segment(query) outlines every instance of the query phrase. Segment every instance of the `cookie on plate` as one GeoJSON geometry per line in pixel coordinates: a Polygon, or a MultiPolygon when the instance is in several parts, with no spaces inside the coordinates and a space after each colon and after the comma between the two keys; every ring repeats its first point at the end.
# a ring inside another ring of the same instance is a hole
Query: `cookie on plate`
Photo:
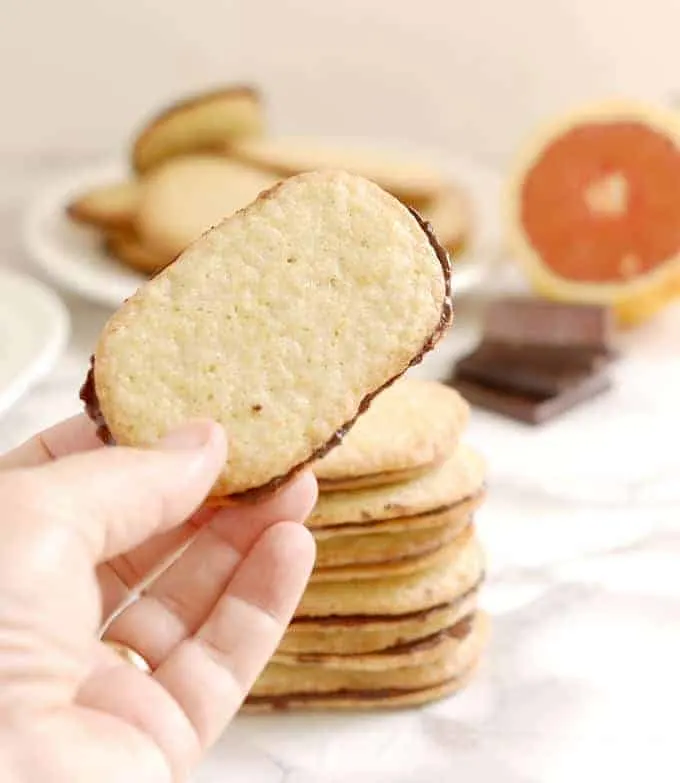
{"type": "Polygon", "coordinates": [[[128,230],[107,231],[104,237],[104,248],[106,252],[118,261],[128,267],[146,275],[153,275],[162,269],[170,263],[171,258],[166,258],[145,246],[135,230],[127,229],[128,230]]]}
{"type": "Polygon", "coordinates": [[[230,86],[195,95],[177,102],[158,113],[139,132],[133,143],[131,155],[133,168],[139,173],[145,173],[170,158],[189,153],[216,150],[229,141],[260,135],[264,128],[264,115],[260,93],[252,86],[230,86]]]}
{"type": "Polygon", "coordinates": [[[447,177],[440,169],[430,162],[405,152],[387,151],[380,149],[343,147],[312,138],[263,136],[256,138],[243,139],[228,145],[226,151],[229,156],[281,176],[288,176],[311,170],[330,169],[342,169],[371,180],[393,195],[409,204],[421,203],[436,196],[448,186],[447,177]]]}
{"type": "Polygon", "coordinates": [[[140,186],[136,180],[129,180],[94,187],[80,194],[67,205],[66,210],[67,214],[73,221],[106,230],[126,230],[133,224],[139,200],[140,186]]]}
{"type": "Polygon", "coordinates": [[[420,638],[389,646],[377,651],[342,654],[303,653],[295,654],[275,654],[271,661],[286,666],[298,666],[302,667],[310,665],[325,669],[373,671],[381,671],[405,666],[421,666],[436,662],[444,647],[452,652],[468,634],[476,611],[472,607],[468,612],[443,628],[420,638]]]}
{"type": "Polygon", "coordinates": [[[473,223],[472,206],[469,197],[462,188],[450,186],[418,208],[422,218],[430,223],[441,243],[454,258],[463,253],[469,243],[470,237],[474,229],[473,223]]]}
{"type": "Polygon", "coordinates": [[[272,492],[301,469],[336,445],[373,398],[431,350],[451,323],[450,263],[428,227],[410,210],[371,181],[340,171],[311,172],[285,180],[199,238],[165,269],[137,290],[108,321],[98,342],[82,396],[103,437],[118,444],[145,447],[188,419],[207,416],[220,422],[229,436],[229,457],[212,491],[212,496],[253,496],[272,492]]]}
{"type": "Polygon", "coordinates": [[[145,178],[136,219],[136,227],[142,243],[158,255],[174,258],[205,232],[256,199],[259,194],[275,185],[277,180],[269,175],[235,162],[209,155],[193,155],[174,159],[160,166],[145,178]]]}
{"type": "Polygon", "coordinates": [[[423,471],[439,462],[453,451],[469,419],[469,405],[453,388],[437,382],[411,378],[403,378],[379,395],[340,446],[312,466],[322,491],[358,488],[398,482],[422,475],[423,471]]]}

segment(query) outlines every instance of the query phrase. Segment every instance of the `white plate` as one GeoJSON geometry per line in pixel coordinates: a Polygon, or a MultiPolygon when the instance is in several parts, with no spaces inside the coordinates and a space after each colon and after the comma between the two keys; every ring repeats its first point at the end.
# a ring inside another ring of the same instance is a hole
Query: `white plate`
{"type": "MultiPolygon", "coordinates": [[[[73,223],[65,214],[65,207],[74,196],[93,186],[126,177],[126,165],[122,162],[110,162],[76,171],[49,186],[29,207],[23,227],[24,244],[31,257],[55,284],[86,298],[114,308],[135,291],[146,278],[114,261],[103,251],[98,232],[73,223]]],[[[477,286],[483,277],[487,262],[499,251],[501,235],[499,209],[500,182],[496,174],[485,167],[467,160],[458,160],[438,155],[442,168],[450,174],[452,180],[467,190],[472,202],[474,226],[471,246],[455,265],[455,294],[460,295],[477,286]]]]}
{"type": "Polygon", "coordinates": [[[63,352],[70,332],[70,319],[66,308],[58,297],[36,280],[8,271],[0,270],[0,414],[4,413],[32,387],[50,372],[63,352]]]}

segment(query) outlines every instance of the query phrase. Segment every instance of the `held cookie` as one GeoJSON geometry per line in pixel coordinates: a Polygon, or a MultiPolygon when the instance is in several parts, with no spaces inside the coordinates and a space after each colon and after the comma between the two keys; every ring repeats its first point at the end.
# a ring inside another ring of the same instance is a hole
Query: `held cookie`
{"type": "Polygon", "coordinates": [[[264,116],[259,94],[254,88],[246,86],[234,86],[215,90],[187,98],[165,109],[147,123],[134,142],[131,156],[133,168],[139,173],[145,173],[170,158],[189,153],[214,150],[230,141],[261,134],[264,127],[264,116]]]}
{"type": "Polygon", "coordinates": [[[454,451],[459,437],[469,420],[469,407],[465,400],[452,388],[436,382],[410,378],[402,378],[376,398],[369,409],[339,446],[312,466],[321,490],[354,488],[359,485],[377,485],[402,480],[437,462],[454,451]]]}
{"type": "Polygon", "coordinates": [[[178,158],[165,163],[146,177],[142,188],[136,224],[142,243],[158,255],[174,258],[205,232],[254,200],[259,194],[275,185],[277,180],[267,174],[215,156],[195,155],[178,158]]]}
{"type": "Polygon", "coordinates": [[[120,445],[147,446],[190,418],[210,417],[223,424],[229,439],[229,458],[212,491],[214,496],[270,493],[309,463],[337,444],[374,397],[432,349],[452,321],[449,260],[426,225],[398,201],[369,181],[343,172],[314,172],[286,180],[197,240],[179,258],[136,292],[110,319],[98,342],[89,378],[81,393],[90,414],[99,423],[102,436],[120,445]]]}

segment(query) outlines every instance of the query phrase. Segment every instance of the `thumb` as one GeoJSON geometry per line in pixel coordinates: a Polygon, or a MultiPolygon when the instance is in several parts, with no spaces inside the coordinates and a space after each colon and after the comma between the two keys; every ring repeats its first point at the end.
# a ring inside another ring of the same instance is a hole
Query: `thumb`
{"type": "Polygon", "coordinates": [[[181,524],[201,505],[224,465],[227,453],[226,437],[222,428],[211,421],[196,421],[168,433],[154,448],[144,449],[113,447],[68,456],[43,466],[25,470],[9,471],[2,476],[4,502],[37,520],[44,519],[85,541],[96,563],[133,548],[152,536],[181,524]]]}

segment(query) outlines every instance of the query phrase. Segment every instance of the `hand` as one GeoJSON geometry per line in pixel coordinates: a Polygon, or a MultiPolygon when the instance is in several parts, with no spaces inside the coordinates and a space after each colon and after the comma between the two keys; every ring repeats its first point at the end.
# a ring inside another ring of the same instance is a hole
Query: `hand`
{"type": "Polygon", "coordinates": [[[303,474],[272,498],[256,505],[210,511],[201,505],[226,457],[225,436],[217,425],[201,421],[170,434],[156,449],[99,448],[92,424],[78,416],[43,433],[0,460],[0,779],[10,782],[63,783],[165,783],[182,780],[224,729],[278,644],[307,583],[314,559],[314,540],[301,523],[316,501],[316,482],[310,474],[303,474]],[[99,640],[100,624],[153,566],[196,534],[196,538],[177,561],[110,624],[105,636],[138,651],[152,667],[150,675],[137,669],[99,640]]]}

